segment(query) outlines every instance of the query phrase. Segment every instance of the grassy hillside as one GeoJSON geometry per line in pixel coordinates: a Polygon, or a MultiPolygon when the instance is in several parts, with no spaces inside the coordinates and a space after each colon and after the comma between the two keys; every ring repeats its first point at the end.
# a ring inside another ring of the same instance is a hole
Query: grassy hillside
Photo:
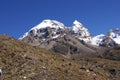
{"type": "Polygon", "coordinates": [[[3,80],[120,80],[120,61],[108,60],[110,59],[96,58],[90,59],[77,61],[65,58],[59,54],[54,53],[38,47],[34,47],[20,41],[14,39],[5,35],[0,35],[0,68],[1,68],[3,72],[2,77],[3,80]]]}
{"type": "Polygon", "coordinates": [[[118,48],[114,48],[105,52],[102,56],[102,57],[107,59],[120,61],[120,47],[116,47],[118,48]]]}

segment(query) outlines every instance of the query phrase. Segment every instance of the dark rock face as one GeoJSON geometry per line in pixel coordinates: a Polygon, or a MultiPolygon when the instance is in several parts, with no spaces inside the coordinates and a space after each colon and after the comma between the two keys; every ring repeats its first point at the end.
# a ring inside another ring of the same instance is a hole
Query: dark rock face
{"type": "Polygon", "coordinates": [[[119,45],[116,43],[114,42],[116,41],[114,41],[109,37],[106,36],[103,40],[101,44],[98,46],[107,47],[115,47],[119,45]]]}
{"type": "Polygon", "coordinates": [[[73,45],[66,43],[58,43],[54,45],[53,44],[53,48],[51,50],[55,52],[65,54],[63,55],[72,54],[76,54],[81,52],[78,50],[81,50],[77,47],[73,45]]]}
{"type": "Polygon", "coordinates": [[[67,55],[68,51],[68,47],[64,44],[60,43],[58,43],[54,45],[52,49],[54,52],[60,53],[66,55],[67,55]]]}

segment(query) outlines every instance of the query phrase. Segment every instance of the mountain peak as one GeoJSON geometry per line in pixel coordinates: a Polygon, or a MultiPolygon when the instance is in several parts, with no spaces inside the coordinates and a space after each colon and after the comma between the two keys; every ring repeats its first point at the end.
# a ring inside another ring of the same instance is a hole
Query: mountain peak
{"type": "Polygon", "coordinates": [[[84,27],[83,24],[76,20],[73,22],[72,30],[76,33],[79,33],[77,32],[86,30],[88,29],[84,27]]]}
{"type": "Polygon", "coordinates": [[[108,32],[108,36],[112,39],[118,44],[120,44],[120,29],[118,28],[114,29],[112,29],[108,32]]]}
{"type": "Polygon", "coordinates": [[[73,23],[73,24],[77,24],[82,25],[82,23],[81,23],[77,20],[76,19],[73,23]]]}
{"type": "Polygon", "coordinates": [[[77,20],[76,19],[73,23],[73,25],[74,25],[79,28],[80,27],[84,26],[81,24],[83,23],[81,23],[77,20]]]}
{"type": "Polygon", "coordinates": [[[30,34],[32,33],[34,36],[39,34],[40,31],[43,31],[47,28],[51,28],[52,30],[52,28],[56,31],[60,29],[65,29],[65,25],[62,23],[58,21],[54,20],[53,20],[48,19],[44,20],[39,24],[35,26],[32,28],[21,37],[19,38],[20,40],[24,38],[30,34]]]}
{"type": "Polygon", "coordinates": [[[77,37],[81,40],[86,41],[84,42],[89,42],[91,39],[91,35],[88,30],[88,29],[83,26],[83,24],[76,20],[73,22],[73,24],[72,29],[73,33],[77,35],[76,37],[77,37]]]}
{"type": "Polygon", "coordinates": [[[48,19],[44,20],[39,24],[32,28],[33,29],[39,29],[48,27],[53,28],[63,28],[61,29],[65,28],[64,24],[58,21],[54,20],[53,20],[48,19]]]}

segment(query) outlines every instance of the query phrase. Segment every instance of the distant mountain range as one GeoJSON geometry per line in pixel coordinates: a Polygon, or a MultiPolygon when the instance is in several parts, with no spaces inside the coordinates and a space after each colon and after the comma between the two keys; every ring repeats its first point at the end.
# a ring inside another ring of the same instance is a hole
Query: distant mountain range
{"type": "Polygon", "coordinates": [[[96,36],[92,36],[92,35],[87,28],[86,29],[84,25],[83,27],[83,24],[76,20],[74,21],[72,26],[71,27],[67,27],[62,23],[58,21],[54,20],[43,20],[41,23],[36,26],[32,28],[21,37],[19,38],[20,40],[24,39],[24,38],[29,36],[30,38],[30,36],[35,37],[39,37],[40,39],[40,36],[43,41],[45,40],[46,42],[49,36],[49,39],[56,39],[60,37],[64,37],[64,36],[69,34],[70,35],[77,38],[77,39],[82,40],[85,42],[89,43],[93,45],[100,46],[104,46],[104,44],[107,44],[107,47],[110,47],[115,45],[116,44],[120,44],[120,29],[116,28],[117,29],[111,29],[108,33],[107,35],[101,34],[96,36]],[[108,39],[110,39],[109,42],[108,41],[108,39]],[[107,41],[108,43],[106,43],[107,41]]]}
{"type": "MultiPolygon", "coordinates": [[[[86,27],[81,23],[76,20],[73,23],[71,27],[67,27],[62,23],[58,21],[54,20],[43,20],[41,23],[36,26],[32,28],[21,37],[19,39],[23,41],[32,45],[33,46],[40,46],[38,47],[44,48],[48,50],[52,50],[52,51],[66,55],[69,57],[71,57],[71,53],[73,58],[73,54],[76,58],[76,54],[79,55],[86,56],[86,54],[91,56],[91,54],[97,54],[103,52],[104,52],[103,48],[106,49],[107,48],[111,48],[119,46],[120,42],[120,30],[118,29],[113,29],[109,31],[107,35],[103,35],[103,34],[95,36],[92,36],[92,35],[86,27]],[[102,48],[100,47],[104,47],[102,48]]],[[[81,56],[77,56],[79,57],[81,56]]]]}

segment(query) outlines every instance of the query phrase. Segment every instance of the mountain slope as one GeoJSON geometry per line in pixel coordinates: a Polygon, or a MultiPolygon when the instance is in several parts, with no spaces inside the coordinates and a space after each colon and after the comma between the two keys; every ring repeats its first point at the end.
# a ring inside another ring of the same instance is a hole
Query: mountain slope
{"type": "Polygon", "coordinates": [[[112,80],[114,79],[119,80],[120,78],[116,71],[120,70],[120,63],[119,61],[115,61],[99,58],[92,58],[90,59],[77,61],[73,60],[67,59],[63,57],[59,54],[54,53],[38,47],[34,47],[20,41],[14,39],[5,35],[0,35],[0,66],[2,69],[3,74],[2,75],[2,79],[5,80],[112,80]]]}

